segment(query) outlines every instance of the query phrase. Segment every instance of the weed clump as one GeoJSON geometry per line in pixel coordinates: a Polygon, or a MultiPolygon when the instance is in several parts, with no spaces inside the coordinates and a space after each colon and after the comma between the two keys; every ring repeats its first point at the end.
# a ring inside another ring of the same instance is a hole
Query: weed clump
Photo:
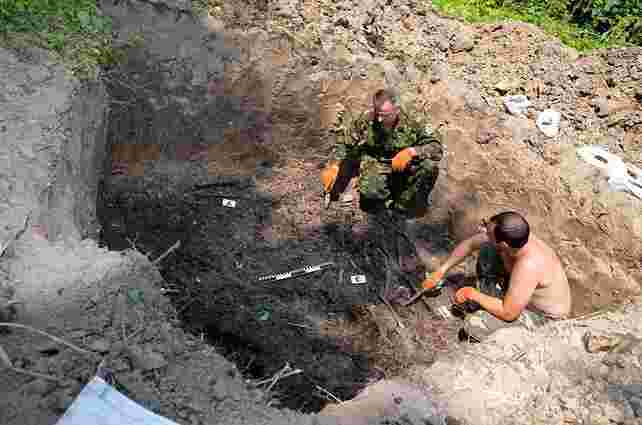
{"type": "Polygon", "coordinates": [[[97,67],[112,64],[118,61],[122,53],[113,46],[112,23],[109,17],[103,16],[97,7],[95,0],[1,0],[0,5],[0,36],[4,46],[15,49],[22,49],[33,46],[47,49],[55,54],[70,67],[71,72],[79,79],[87,79],[96,78],[97,67]]]}

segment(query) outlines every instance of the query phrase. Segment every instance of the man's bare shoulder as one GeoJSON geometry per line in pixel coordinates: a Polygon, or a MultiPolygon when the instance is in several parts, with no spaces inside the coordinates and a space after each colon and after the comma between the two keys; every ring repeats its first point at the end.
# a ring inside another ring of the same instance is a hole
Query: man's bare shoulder
{"type": "Polygon", "coordinates": [[[515,263],[515,268],[531,273],[543,270],[549,267],[552,259],[556,258],[555,252],[551,248],[550,246],[536,236],[535,235],[531,235],[529,246],[528,254],[518,259],[515,263]]]}
{"type": "Polygon", "coordinates": [[[468,238],[468,239],[475,249],[479,249],[483,244],[491,242],[486,232],[479,232],[468,238]]]}

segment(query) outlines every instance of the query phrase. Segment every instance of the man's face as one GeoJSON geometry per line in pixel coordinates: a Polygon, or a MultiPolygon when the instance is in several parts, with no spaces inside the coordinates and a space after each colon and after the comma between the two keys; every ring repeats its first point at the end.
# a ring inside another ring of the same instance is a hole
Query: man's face
{"type": "Polygon", "coordinates": [[[396,123],[397,117],[399,112],[397,108],[390,102],[386,100],[381,106],[375,118],[380,122],[386,127],[389,128],[393,127],[396,123]]]}
{"type": "Polygon", "coordinates": [[[481,220],[480,225],[480,231],[484,231],[487,235],[489,240],[497,247],[499,248],[496,240],[494,235],[495,223],[493,223],[489,220],[485,218],[481,220]]]}

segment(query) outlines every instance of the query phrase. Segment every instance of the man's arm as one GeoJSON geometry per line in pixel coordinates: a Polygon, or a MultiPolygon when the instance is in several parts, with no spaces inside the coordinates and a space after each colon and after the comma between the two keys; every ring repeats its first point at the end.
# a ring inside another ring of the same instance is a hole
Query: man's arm
{"type": "Polygon", "coordinates": [[[477,292],[471,300],[476,302],[485,310],[492,314],[499,319],[510,322],[517,319],[528,304],[533,293],[537,286],[537,278],[536,269],[530,262],[523,262],[515,265],[512,271],[510,281],[509,288],[503,300],[477,292]]]}
{"type": "Polygon", "coordinates": [[[447,260],[439,267],[438,272],[440,272],[444,275],[451,269],[459,264],[466,258],[473,253],[479,250],[482,244],[489,241],[486,232],[481,232],[459,243],[452,252],[447,260]]]}

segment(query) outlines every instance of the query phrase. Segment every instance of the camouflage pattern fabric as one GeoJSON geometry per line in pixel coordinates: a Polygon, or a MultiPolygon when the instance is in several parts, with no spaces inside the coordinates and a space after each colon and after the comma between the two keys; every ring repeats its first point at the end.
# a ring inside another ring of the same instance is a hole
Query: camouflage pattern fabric
{"type": "MultiPolygon", "coordinates": [[[[464,329],[467,334],[477,340],[482,341],[501,328],[520,326],[532,330],[547,323],[550,319],[533,311],[524,310],[518,319],[512,322],[508,322],[501,320],[484,310],[479,310],[471,314],[468,314],[464,320],[464,329]]],[[[477,265],[478,284],[477,289],[484,294],[501,299],[503,298],[508,288],[510,277],[504,267],[503,260],[492,244],[484,244],[480,249],[477,265]]]]}
{"type": "Polygon", "coordinates": [[[427,124],[411,118],[402,109],[398,125],[392,129],[385,128],[380,122],[371,120],[366,112],[355,116],[345,112],[340,114],[334,130],[337,140],[334,157],[339,160],[351,160],[360,162],[359,188],[361,201],[361,208],[365,211],[373,211],[383,208],[396,210],[400,212],[409,211],[427,203],[439,173],[439,164],[443,156],[442,137],[427,124]],[[409,170],[399,173],[392,171],[390,161],[397,153],[408,147],[415,147],[419,156],[414,159],[409,170]]]}

